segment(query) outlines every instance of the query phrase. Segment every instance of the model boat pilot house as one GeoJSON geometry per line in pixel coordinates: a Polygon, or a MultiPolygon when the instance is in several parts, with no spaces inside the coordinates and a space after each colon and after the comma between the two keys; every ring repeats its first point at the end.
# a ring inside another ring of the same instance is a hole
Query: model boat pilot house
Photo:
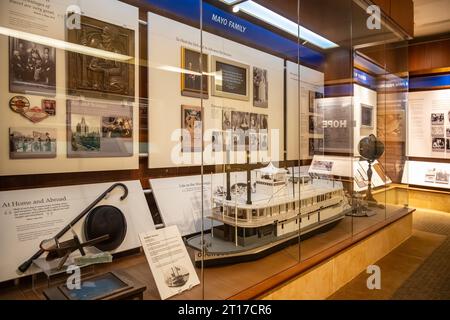
{"type": "MultiPolygon", "coordinates": [[[[0,234],[0,298],[84,300],[142,299],[146,300],[303,299],[351,298],[360,275],[383,258],[422,244],[399,245],[413,241],[426,241],[428,250],[419,259],[424,265],[441,238],[435,235],[432,249],[422,233],[413,233],[422,223],[449,220],[450,166],[450,72],[448,0],[338,0],[237,1],[229,0],[107,0],[85,1],[59,0],[1,1],[0,37],[0,107],[0,234]],[[73,292],[66,282],[73,267],[82,271],[81,290],[73,292]],[[380,8],[379,26],[368,28],[369,8],[380,8]]],[[[383,284],[383,297],[399,297],[414,275],[418,265],[394,285],[383,284]]],[[[422,291],[440,294],[438,288],[422,291]]]]}

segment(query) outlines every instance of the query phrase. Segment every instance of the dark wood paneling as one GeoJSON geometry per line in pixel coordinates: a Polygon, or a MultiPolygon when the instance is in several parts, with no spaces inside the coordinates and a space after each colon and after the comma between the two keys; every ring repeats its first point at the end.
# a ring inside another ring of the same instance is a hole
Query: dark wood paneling
{"type": "Polygon", "coordinates": [[[413,36],[414,34],[414,5],[412,0],[392,0],[391,3],[390,16],[408,35],[413,36]]]}
{"type": "Polygon", "coordinates": [[[427,72],[427,70],[435,69],[446,68],[450,67],[450,34],[449,38],[441,40],[435,41],[428,41],[421,43],[415,43],[410,46],[409,51],[409,71],[414,72],[420,71],[427,72]]]}
{"type": "MultiPolygon", "coordinates": [[[[391,0],[372,0],[372,1],[374,4],[379,6],[380,8],[385,14],[389,15],[391,11],[391,0]]],[[[393,0],[395,1],[397,0],[393,0]]]]}

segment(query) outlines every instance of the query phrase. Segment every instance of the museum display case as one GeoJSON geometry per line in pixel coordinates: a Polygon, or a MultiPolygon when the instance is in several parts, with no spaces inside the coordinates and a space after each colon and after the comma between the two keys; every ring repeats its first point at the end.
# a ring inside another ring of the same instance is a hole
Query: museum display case
{"type": "MultiPolygon", "coordinates": [[[[31,300],[63,296],[70,300],[112,298],[127,290],[145,299],[252,299],[262,297],[283,284],[279,279],[289,280],[411,213],[408,193],[401,191],[410,184],[408,157],[419,150],[412,148],[407,121],[420,121],[409,113],[408,34],[382,14],[379,28],[369,29],[366,0],[235,1],[231,0],[137,1],[20,0],[1,3],[0,28],[1,69],[6,71],[0,77],[1,106],[0,173],[1,221],[0,282],[13,281],[31,300]],[[111,285],[102,292],[82,292],[72,295],[65,284],[69,268],[89,265],[90,276],[111,285]]],[[[431,111],[430,153],[439,154],[449,149],[448,118],[444,111],[431,111]]],[[[436,168],[424,176],[427,183],[449,184],[449,175],[436,168]]]]}

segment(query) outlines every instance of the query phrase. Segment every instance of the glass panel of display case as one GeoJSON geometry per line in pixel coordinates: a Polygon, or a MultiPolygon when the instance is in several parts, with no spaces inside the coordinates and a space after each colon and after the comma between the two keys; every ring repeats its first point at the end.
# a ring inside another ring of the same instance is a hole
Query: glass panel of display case
{"type": "Polygon", "coordinates": [[[368,28],[366,7],[356,1],[353,10],[353,27],[355,38],[354,48],[355,106],[358,110],[357,127],[360,133],[357,154],[359,158],[357,169],[355,169],[355,182],[360,175],[365,186],[361,189],[356,182],[355,186],[358,190],[359,197],[364,196],[363,201],[358,203],[357,216],[363,216],[354,219],[353,229],[354,235],[363,232],[369,227],[382,224],[386,221],[396,219],[408,212],[408,194],[403,187],[399,186],[405,169],[406,155],[406,109],[408,98],[408,53],[406,37],[401,30],[394,26],[383,16],[377,25],[372,28],[368,28]]]}
{"type": "MultiPolygon", "coordinates": [[[[298,241],[300,221],[300,189],[298,165],[298,153],[292,153],[291,161],[287,161],[288,143],[295,146],[299,122],[295,115],[286,123],[288,109],[298,110],[298,103],[287,104],[285,87],[287,83],[296,90],[300,78],[293,73],[288,75],[289,70],[297,71],[299,52],[297,1],[291,1],[288,7],[274,9],[271,3],[264,1],[241,1],[235,4],[224,1],[202,1],[202,52],[206,57],[204,82],[208,82],[208,92],[201,97],[200,105],[204,111],[203,138],[205,152],[202,161],[203,184],[208,198],[203,201],[203,228],[201,233],[187,240],[189,246],[203,254],[197,265],[203,267],[204,299],[217,299],[233,297],[246,297],[246,291],[297,264],[300,260],[298,241]],[[286,15],[292,6],[292,15],[286,15]]],[[[308,68],[318,85],[323,80],[318,71],[308,68]]],[[[317,51],[305,48],[317,57],[322,57],[317,51]]]]}
{"type": "MultiPolygon", "coordinates": [[[[303,39],[302,44],[318,51],[324,57],[318,70],[321,74],[321,82],[312,81],[311,73],[299,70],[299,86],[301,91],[298,100],[300,131],[295,135],[302,146],[299,151],[298,157],[301,167],[300,180],[307,183],[300,195],[302,216],[300,229],[301,237],[299,248],[301,263],[306,263],[313,258],[323,256],[325,251],[333,250],[337,245],[350,238],[352,234],[351,196],[353,192],[352,179],[352,158],[354,151],[354,122],[353,87],[350,80],[353,72],[352,63],[351,11],[352,1],[320,1],[300,0],[300,25],[312,30],[320,30],[320,35],[330,41],[333,45],[321,47],[303,39]]],[[[308,60],[300,58],[299,63],[303,67],[308,67],[308,60]]]]}

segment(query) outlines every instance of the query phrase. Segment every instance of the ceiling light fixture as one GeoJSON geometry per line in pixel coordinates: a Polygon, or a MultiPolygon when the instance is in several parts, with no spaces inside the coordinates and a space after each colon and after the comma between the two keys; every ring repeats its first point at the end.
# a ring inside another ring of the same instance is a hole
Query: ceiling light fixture
{"type": "Polygon", "coordinates": [[[329,49],[338,47],[339,46],[335,43],[298,24],[251,0],[242,2],[234,0],[218,0],[230,5],[237,3],[233,8],[233,12],[236,7],[241,11],[249,15],[275,27],[303,40],[307,41],[310,43],[323,49],[329,49]]]}

